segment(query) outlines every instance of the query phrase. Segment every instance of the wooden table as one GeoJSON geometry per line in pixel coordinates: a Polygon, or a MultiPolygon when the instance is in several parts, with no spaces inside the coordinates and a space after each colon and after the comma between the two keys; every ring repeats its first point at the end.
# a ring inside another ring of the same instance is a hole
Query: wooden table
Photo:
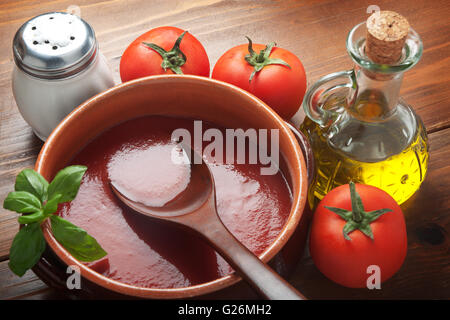
{"type": "MultiPolygon", "coordinates": [[[[0,6],[0,203],[13,188],[15,177],[22,169],[33,166],[42,144],[19,114],[11,91],[11,73],[13,66],[11,46],[13,36],[22,23],[34,16],[48,11],[64,11],[72,4],[81,6],[81,16],[95,28],[100,47],[114,72],[116,81],[119,82],[118,69],[121,54],[129,43],[146,30],[163,25],[173,25],[188,30],[204,44],[213,65],[225,50],[246,41],[244,36],[248,34],[255,42],[266,43],[275,40],[279,46],[289,49],[300,57],[306,69],[310,84],[323,75],[352,67],[352,63],[346,52],[345,41],[348,31],[356,24],[366,18],[366,8],[375,1],[341,1],[337,0],[315,1],[232,1],[210,0],[187,1],[179,0],[104,0],[54,1],[2,0],[0,6]]],[[[383,284],[381,290],[347,289],[339,286],[326,279],[314,266],[310,257],[306,251],[290,281],[308,297],[314,299],[340,298],[429,299],[450,299],[450,160],[450,1],[415,0],[413,5],[409,0],[378,1],[374,2],[383,9],[395,10],[405,15],[424,41],[423,61],[405,75],[401,94],[424,120],[429,136],[431,151],[428,175],[419,192],[403,206],[408,232],[408,253],[405,263],[395,276],[383,284]]],[[[8,254],[12,239],[18,229],[17,217],[15,213],[0,209],[0,299],[40,299],[63,298],[43,283],[30,271],[22,278],[15,277],[8,269],[8,254]]],[[[297,117],[304,117],[301,111],[297,117]]]]}

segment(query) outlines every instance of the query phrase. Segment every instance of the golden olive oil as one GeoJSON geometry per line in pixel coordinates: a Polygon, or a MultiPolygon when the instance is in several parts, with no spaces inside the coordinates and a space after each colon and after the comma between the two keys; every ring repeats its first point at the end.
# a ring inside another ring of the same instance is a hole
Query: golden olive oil
{"type": "Polygon", "coordinates": [[[311,207],[315,207],[320,200],[333,188],[351,181],[371,185],[382,189],[388,193],[400,204],[407,200],[420,186],[426,175],[428,158],[427,136],[421,120],[415,116],[412,110],[405,108],[400,104],[395,112],[401,113],[385,121],[371,122],[366,122],[344,112],[339,122],[339,128],[332,129],[323,127],[306,117],[300,129],[310,138],[315,160],[316,171],[314,180],[310,188],[308,198],[311,207]],[[410,121],[399,123],[397,119],[410,119],[410,121]],[[338,134],[332,134],[334,130],[338,134]]]}

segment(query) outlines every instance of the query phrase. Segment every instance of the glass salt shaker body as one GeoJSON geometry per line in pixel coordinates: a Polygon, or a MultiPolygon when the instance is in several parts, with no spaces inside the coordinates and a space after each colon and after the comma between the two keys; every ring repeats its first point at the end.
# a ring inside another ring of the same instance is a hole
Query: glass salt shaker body
{"type": "Polygon", "coordinates": [[[38,16],[26,22],[16,33],[13,43],[13,51],[15,64],[12,76],[13,93],[21,115],[41,140],[45,141],[53,130],[64,118],[68,114],[87,99],[113,86],[114,80],[105,58],[99,51],[94,32],[90,25],[77,16],[65,13],[53,12],[38,16]]]}

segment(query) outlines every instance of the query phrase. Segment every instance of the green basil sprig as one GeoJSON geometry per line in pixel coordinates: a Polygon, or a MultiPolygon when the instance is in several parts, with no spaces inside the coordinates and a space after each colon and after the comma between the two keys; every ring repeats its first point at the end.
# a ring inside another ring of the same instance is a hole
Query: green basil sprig
{"type": "Polygon", "coordinates": [[[103,257],[107,254],[94,238],[81,228],[54,214],[57,210],[59,203],[72,201],[77,195],[82,178],[88,167],[84,166],[74,165],[65,168],[58,172],[50,184],[38,173],[31,169],[26,169],[20,172],[16,179],[14,192],[10,192],[3,202],[3,208],[22,214],[18,219],[19,223],[24,225],[16,235],[10,248],[9,267],[16,275],[21,276],[36,264],[45,249],[45,240],[40,226],[43,221],[50,217],[52,232],[57,241],[78,260],[85,262],[95,261],[103,257]]]}

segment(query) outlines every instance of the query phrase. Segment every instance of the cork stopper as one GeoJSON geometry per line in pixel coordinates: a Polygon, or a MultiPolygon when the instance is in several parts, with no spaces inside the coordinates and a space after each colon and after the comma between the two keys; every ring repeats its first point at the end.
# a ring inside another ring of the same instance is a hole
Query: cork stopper
{"type": "Polygon", "coordinates": [[[367,30],[365,50],[366,55],[375,63],[384,64],[394,64],[398,62],[402,56],[402,52],[409,30],[409,24],[406,18],[396,12],[390,11],[380,11],[372,14],[367,21],[367,30]]]}

